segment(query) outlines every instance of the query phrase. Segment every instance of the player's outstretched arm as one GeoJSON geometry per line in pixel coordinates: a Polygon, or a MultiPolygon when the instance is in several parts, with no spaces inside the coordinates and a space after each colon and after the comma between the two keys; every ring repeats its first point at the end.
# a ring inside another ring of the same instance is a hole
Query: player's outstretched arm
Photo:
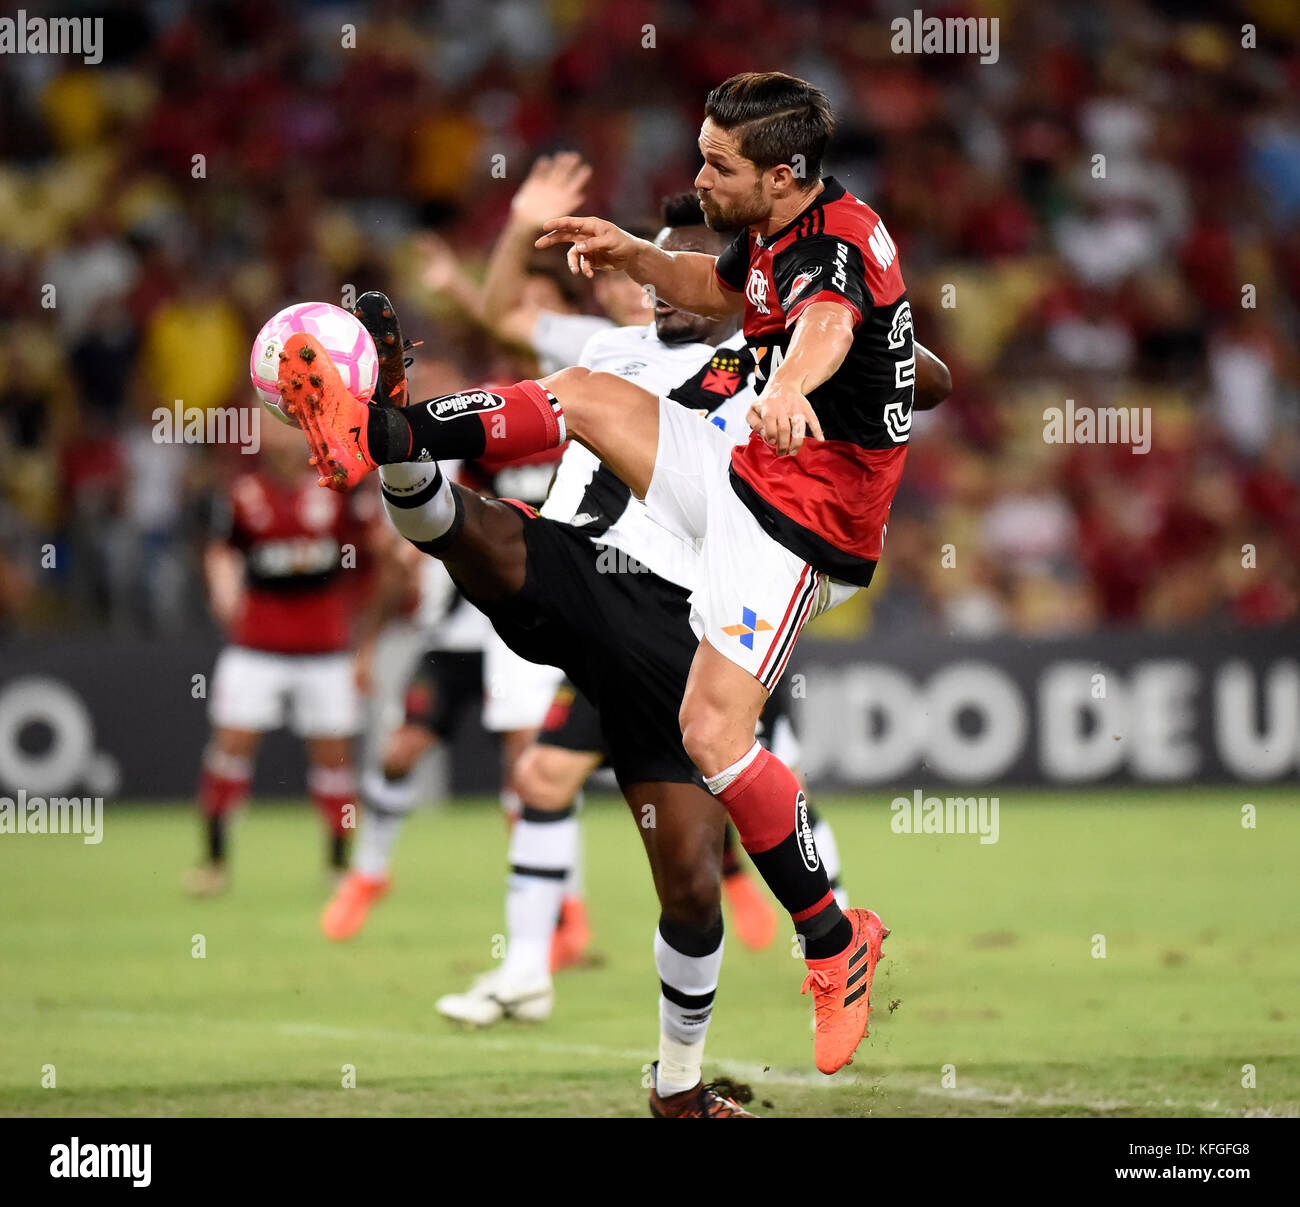
{"type": "Polygon", "coordinates": [[[915,366],[914,409],[924,411],[933,409],[951,393],[952,381],[947,365],[923,345],[914,340],[915,366]]]}
{"type": "Polygon", "coordinates": [[[665,251],[649,241],[635,237],[608,221],[592,217],[565,216],[549,219],[544,224],[544,233],[534,244],[539,249],[570,243],[567,258],[571,272],[592,278],[597,270],[622,270],[640,284],[650,286],[659,297],[676,307],[704,317],[719,318],[739,311],[743,305],[743,294],[724,289],[715,274],[716,257],[702,253],[665,251]]]}

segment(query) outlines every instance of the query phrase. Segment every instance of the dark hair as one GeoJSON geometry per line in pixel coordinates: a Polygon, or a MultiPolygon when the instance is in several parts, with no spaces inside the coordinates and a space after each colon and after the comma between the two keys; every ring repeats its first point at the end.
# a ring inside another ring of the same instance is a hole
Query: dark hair
{"type": "Polygon", "coordinates": [[[693,191],[686,191],[664,198],[661,203],[661,219],[663,227],[672,228],[699,226],[705,225],[705,219],[697,193],[693,191]]]}
{"type": "Polygon", "coordinates": [[[705,115],[728,132],[739,131],[739,153],[763,170],[783,164],[794,166],[797,155],[802,157],[802,188],[810,188],[820,179],[823,154],[835,126],[834,116],[826,95],[804,80],[779,72],[749,72],[736,74],[711,91],[706,100],[705,115]]]}

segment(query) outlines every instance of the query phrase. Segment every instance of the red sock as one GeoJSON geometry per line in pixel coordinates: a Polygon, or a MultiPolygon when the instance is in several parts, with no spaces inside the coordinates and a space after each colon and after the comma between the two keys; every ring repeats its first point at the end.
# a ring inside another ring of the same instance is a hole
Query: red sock
{"type": "MultiPolygon", "coordinates": [[[[372,454],[378,462],[455,458],[500,461],[513,460],[560,446],[566,439],[562,408],[557,400],[535,380],[525,380],[513,385],[464,391],[417,403],[398,413],[409,426],[411,438],[394,441],[383,424],[371,423],[368,438],[372,454]]],[[[376,418],[390,424],[392,416],[380,413],[376,418]]]]}
{"type": "Polygon", "coordinates": [[[351,832],[355,827],[356,818],[355,799],[355,779],[351,767],[311,767],[308,773],[308,785],[313,803],[333,836],[341,837],[351,832]]]}
{"type": "Polygon", "coordinates": [[[806,954],[815,959],[829,940],[833,949],[823,954],[833,955],[847,944],[848,938],[840,939],[842,917],[815,846],[805,795],[792,771],[756,741],[746,755],[721,773],[706,780],[707,785],[724,805],[735,825],[742,844],[773,893],[790,914],[798,932],[804,937],[806,954]]]}
{"type": "Polygon", "coordinates": [[[485,436],[484,461],[509,461],[557,447],[566,440],[562,408],[557,399],[535,381],[527,380],[499,390],[489,391],[504,399],[505,405],[501,409],[482,413],[485,436]]]}
{"type": "Polygon", "coordinates": [[[251,769],[246,759],[220,754],[208,754],[205,758],[200,777],[199,790],[199,800],[203,813],[210,818],[222,817],[242,803],[247,797],[250,785],[251,769]]]}

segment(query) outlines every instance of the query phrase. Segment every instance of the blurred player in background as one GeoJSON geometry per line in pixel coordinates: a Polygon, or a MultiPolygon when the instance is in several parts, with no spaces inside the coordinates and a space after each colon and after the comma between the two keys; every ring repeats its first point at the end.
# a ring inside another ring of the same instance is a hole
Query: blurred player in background
{"type": "MultiPolygon", "coordinates": [[[[368,692],[375,643],[384,625],[414,604],[415,621],[428,641],[404,694],[404,719],[383,739],[380,766],[366,770],[362,778],[363,811],[352,868],[321,916],[322,931],[334,941],[352,938],[363,926],[370,910],[391,889],[390,859],[403,823],[417,802],[416,767],[430,751],[452,740],[470,713],[481,710],[483,728],[500,737],[502,752],[502,805],[511,825],[522,809],[511,782],[515,761],[537,734],[563,672],[520,659],[496,634],[485,616],[462,596],[440,562],[425,557],[389,529],[377,557],[384,565],[361,627],[357,669],[359,687],[368,692]]],[[[468,488],[491,497],[503,495],[538,507],[544,500],[559,453],[500,467],[479,462],[446,467],[468,488]]],[[[552,944],[552,971],[579,961],[591,937],[579,886],[580,868],[571,869],[552,944]]],[[[417,393],[432,386],[425,368],[416,364],[411,371],[417,393]]]]}
{"type": "MultiPolygon", "coordinates": [[[[591,282],[595,302],[606,317],[561,313],[529,297],[529,267],[537,262],[533,244],[548,217],[582,203],[591,169],[575,152],[563,152],[551,157],[540,157],[513,198],[508,223],[492,249],[482,293],[482,321],[503,342],[532,349],[543,374],[577,363],[589,337],[619,326],[643,326],[653,320],[653,311],[642,287],[624,273],[605,274],[608,278],[591,282]]],[[[644,237],[653,237],[653,229],[643,229],[644,237]]]]}
{"type": "MultiPolygon", "coordinates": [[[[606,273],[592,283],[590,292],[602,315],[583,313],[581,292],[561,262],[538,254],[532,246],[548,216],[581,205],[591,169],[575,152],[539,158],[512,200],[509,220],[491,250],[483,284],[471,280],[452,247],[439,236],[428,234],[419,242],[424,261],[419,277],[425,286],[507,347],[530,353],[543,374],[577,363],[588,337],[618,326],[647,325],[654,317],[643,288],[623,273],[606,273]]],[[[631,224],[649,238],[654,230],[631,224]]]]}
{"type": "Polygon", "coordinates": [[[346,865],[346,838],[352,821],[345,809],[356,802],[352,742],[361,720],[353,679],[350,619],[366,586],[366,540],[380,513],[370,490],[327,499],[303,464],[300,434],[257,411],[262,445],[254,468],[233,479],[203,558],[211,608],[231,642],[219,655],[212,678],[209,711],[213,734],[203,756],[199,793],[206,843],[204,860],[184,874],[184,886],[192,895],[214,895],[228,888],[227,835],[230,813],[248,797],[255,755],[263,734],[286,725],[307,744],[308,790],[329,834],[329,867],[340,872],[346,865]]]}

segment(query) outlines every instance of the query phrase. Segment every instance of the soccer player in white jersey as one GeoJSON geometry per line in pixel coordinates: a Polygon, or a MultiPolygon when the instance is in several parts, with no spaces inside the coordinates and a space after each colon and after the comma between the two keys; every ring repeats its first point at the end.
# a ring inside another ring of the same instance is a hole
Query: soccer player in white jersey
{"type": "MultiPolygon", "coordinates": [[[[605,759],[597,715],[585,698],[569,689],[561,695],[540,739],[515,764],[515,786],[527,809],[512,836],[506,913],[507,953],[503,965],[476,980],[466,993],[447,995],[436,1006],[445,1016],[480,1027],[512,1015],[537,1020],[549,1014],[553,997],[545,959],[554,915],[554,881],[576,863],[578,838],[575,797],[588,775],[605,759]]],[[[721,339],[734,324],[701,319],[660,303],[653,328],[615,328],[593,335],[579,362],[590,370],[613,373],[710,417],[714,425],[742,441],[749,431],[744,415],[754,397],[751,382],[753,362],[739,333],[721,339]]],[[[576,527],[612,555],[603,560],[608,573],[652,574],[688,592],[695,586],[697,550],[650,519],[643,504],[588,450],[574,443],[566,449],[541,515],[576,527]]],[[[688,193],[665,200],[659,244],[678,250],[708,250],[719,242],[706,228],[697,198],[688,193]]],[[[710,947],[708,957],[721,961],[721,922],[701,935],[684,934],[682,920],[665,914],[658,938],[664,994],[672,994],[673,940],[692,951],[710,947]]],[[[663,904],[682,895],[675,879],[683,869],[659,865],[653,843],[646,842],[663,904]]],[[[829,826],[814,814],[813,820],[833,884],[838,888],[837,850],[829,826]]],[[[734,910],[746,903],[751,881],[737,867],[727,879],[734,910]]],[[[769,744],[775,730],[791,756],[789,723],[774,704],[764,738],[769,744]]],[[[768,941],[776,916],[755,890],[753,894],[768,916],[768,941]]],[[[680,1033],[670,1007],[665,1025],[680,1033]]],[[[670,1085],[664,1073],[664,1093],[688,1087],[670,1085]]],[[[703,979],[716,983],[716,967],[703,979]]]]}

